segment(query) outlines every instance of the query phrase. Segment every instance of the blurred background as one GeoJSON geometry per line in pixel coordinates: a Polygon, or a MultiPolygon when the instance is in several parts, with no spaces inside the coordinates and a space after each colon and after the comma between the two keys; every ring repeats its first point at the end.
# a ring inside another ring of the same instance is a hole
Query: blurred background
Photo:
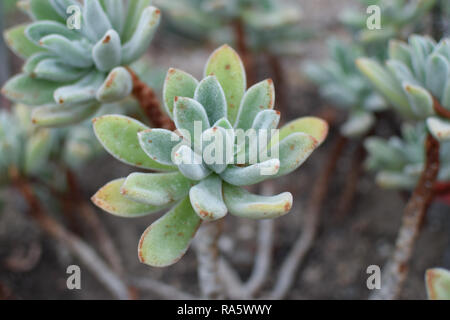
{"type": "MultiPolygon", "coordinates": [[[[205,61],[214,49],[227,42],[240,52],[251,75],[250,81],[256,82],[271,77],[275,81],[277,96],[276,108],[282,111],[282,122],[306,115],[319,116],[329,121],[332,126],[329,139],[299,170],[277,181],[274,192],[290,191],[294,196],[294,206],[290,214],[275,221],[275,230],[273,270],[278,270],[279,264],[301,232],[305,218],[303,214],[311,196],[311,190],[326,162],[332,145],[347,114],[320,95],[318,88],[305,77],[304,61],[320,62],[328,57],[327,40],[332,37],[350,42],[355,35],[342,22],[341,13],[349,9],[364,13],[366,8],[357,0],[314,0],[280,1],[296,10],[289,10],[294,28],[283,30],[260,31],[258,24],[276,23],[277,16],[262,22],[257,16],[248,18],[255,24],[244,25],[214,26],[218,22],[188,15],[188,9],[170,7],[169,1],[160,0],[163,22],[149,51],[146,63],[142,67],[147,74],[146,80],[160,95],[165,74],[169,67],[179,68],[201,79],[205,61]],[[239,28],[243,28],[246,44],[244,48],[239,35],[239,28]],[[190,18],[199,24],[189,23],[191,30],[185,24],[190,18]]],[[[392,250],[408,195],[398,191],[384,190],[375,184],[373,175],[363,171],[359,174],[353,199],[344,210],[336,210],[345,186],[355,168],[354,157],[360,144],[357,139],[350,141],[338,163],[322,208],[318,235],[309,253],[302,264],[288,295],[287,299],[366,299],[370,293],[366,285],[368,265],[383,265],[392,250]]],[[[82,266],[82,290],[68,290],[66,286],[66,266],[78,263],[65,248],[43,234],[26,214],[27,208],[22,198],[8,187],[0,189],[0,298],[29,299],[111,299],[110,293],[82,266]]],[[[133,276],[158,280],[193,294],[198,293],[196,259],[191,249],[177,265],[163,269],[151,268],[139,263],[136,246],[141,234],[159,215],[133,220],[124,220],[108,215],[89,204],[110,234],[123,260],[126,273],[133,276]]],[[[429,213],[413,257],[410,274],[401,298],[408,299],[426,299],[424,283],[425,269],[438,266],[450,269],[450,208],[444,201],[435,201],[429,213]]],[[[243,278],[248,276],[251,270],[256,249],[257,223],[228,216],[224,224],[220,245],[221,251],[236,268],[243,278]]],[[[125,176],[133,171],[101,150],[75,169],[83,199],[89,199],[106,181],[125,176]]],[[[11,76],[20,71],[23,62],[11,53],[0,41],[0,86],[11,76]]],[[[2,0],[0,4],[0,28],[4,29],[29,19],[17,9],[15,0],[2,0]]],[[[68,224],[73,223],[77,233],[89,240],[92,235],[82,227],[83,221],[78,216],[71,222],[64,207],[55,207],[55,216],[68,224]]],[[[433,30],[433,13],[429,12],[418,19],[417,30],[431,34],[433,30]]],[[[388,137],[395,133],[391,126],[380,124],[376,135],[388,137]]],[[[145,291],[139,291],[139,299],[158,299],[162,297],[145,291]]],[[[272,285],[277,272],[273,271],[268,279],[267,288],[272,285]]],[[[9,102],[0,97],[1,108],[10,108],[9,102]]],[[[380,42],[373,47],[384,47],[385,43],[380,42]]],[[[394,114],[386,114],[395,121],[394,114]]]]}

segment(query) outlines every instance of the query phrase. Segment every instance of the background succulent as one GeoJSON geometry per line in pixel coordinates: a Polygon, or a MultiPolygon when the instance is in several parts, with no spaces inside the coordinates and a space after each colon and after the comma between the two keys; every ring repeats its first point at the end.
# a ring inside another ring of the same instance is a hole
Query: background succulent
{"type": "Polygon", "coordinates": [[[19,5],[34,19],[32,23],[16,26],[6,31],[5,38],[11,49],[26,61],[22,73],[11,79],[3,89],[3,93],[12,100],[36,107],[33,111],[33,122],[47,126],[60,126],[79,122],[94,114],[102,104],[120,101],[130,94],[133,86],[132,78],[126,67],[140,58],[147,49],[160,20],[160,12],[157,8],[149,6],[150,0],[123,1],[119,0],[86,0],[82,3],[74,0],[22,0],[19,5]],[[66,25],[66,21],[73,12],[67,14],[67,8],[71,5],[78,6],[82,11],[81,30],[69,29],[66,25]]]}
{"type": "Polygon", "coordinates": [[[299,7],[290,5],[286,1],[262,0],[179,0],[173,1],[157,0],[156,3],[163,11],[168,13],[172,27],[178,31],[196,38],[205,38],[216,43],[220,42],[239,41],[233,38],[232,31],[237,23],[242,25],[246,34],[247,45],[254,50],[268,50],[273,53],[293,53],[299,50],[294,42],[305,37],[306,33],[298,26],[302,15],[299,7]]]}
{"type": "Polygon", "coordinates": [[[440,268],[436,268],[427,270],[425,278],[426,280],[426,286],[429,300],[450,300],[450,271],[440,268]]]}
{"type": "Polygon", "coordinates": [[[356,32],[357,39],[365,44],[379,44],[387,41],[392,38],[397,38],[404,39],[412,32],[418,32],[423,21],[423,17],[431,10],[436,2],[436,0],[360,0],[363,9],[359,10],[352,9],[348,9],[343,12],[340,17],[341,22],[356,32]],[[368,16],[366,9],[371,5],[377,5],[381,10],[381,29],[369,30],[367,27],[367,20],[368,16]]]}
{"type": "Polygon", "coordinates": [[[321,95],[332,104],[345,110],[349,113],[348,120],[341,126],[341,132],[344,136],[351,137],[357,137],[368,133],[375,123],[375,117],[373,113],[379,111],[386,109],[387,105],[383,98],[372,89],[371,85],[356,67],[355,60],[364,55],[363,49],[354,43],[346,43],[336,39],[332,39],[328,41],[329,59],[321,64],[307,62],[304,66],[304,71],[310,79],[320,86],[319,90],[321,95]]]}
{"type": "MultiPolygon", "coordinates": [[[[367,168],[377,172],[376,181],[382,187],[392,189],[412,190],[416,185],[425,166],[424,164],[425,158],[424,146],[426,135],[426,130],[424,124],[419,124],[415,126],[408,124],[404,124],[402,130],[402,137],[392,137],[387,140],[377,137],[371,137],[365,140],[365,146],[369,155],[366,164],[367,168]]],[[[442,143],[440,149],[440,169],[438,179],[439,182],[446,182],[450,181],[450,143],[442,143]]]]}
{"type": "Polygon", "coordinates": [[[212,54],[205,68],[205,78],[199,82],[192,76],[180,70],[170,69],[167,75],[164,88],[165,107],[177,126],[177,131],[173,132],[163,129],[150,129],[130,118],[114,115],[105,116],[94,120],[94,130],[99,140],[109,152],[123,162],[142,168],[169,172],[165,173],[133,173],[127,178],[115,180],[100,189],[92,199],[98,206],[113,214],[125,217],[137,217],[171,207],[170,211],[154,223],[144,232],[139,245],[139,256],[141,261],[153,266],[166,266],[177,262],[187,249],[191,240],[203,220],[210,221],[221,219],[229,212],[237,216],[254,219],[274,218],[288,213],[292,205],[292,195],[288,192],[269,197],[252,194],[240,187],[255,184],[264,180],[288,174],[300,166],[325,139],[328,129],[327,124],[316,117],[301,118],[286,125],[279,131],[279,140],[267,141],[265,145],[273,150],[279,148],[279,157],[266,160],[256,159],[256,163],[251,163],[247,155],[242,165],[234,165],[234,157],[244,150],[234,137],[238,129],[246,130],[252,128],[266,132],[277,127],[280,119],[280,113],[273,110],[275,101],[274,87],[271,80],[265,80],[246,90],[246,77],[242,62],[234,50],[224,45],[212,54]],[[225,150],[231,150],[231,153],[224,152],[223,162],[206,163],[202,153],[209,145],[207,136],[222,140],[225,150]],[[200,159],[199,163],[177,163],[176,158],[192,157],[200,159]],[[197,133],[194,129],[194,122],[200,123],[202,130],[197,133]],[[198,149],[196,144],[202,139],[203,148],[198,149]],[[266,169],[267,173],[261,173],[261,169],[266,169]],[[185,132],[189,132],[189,141],[185,132]]]}
{"type": "Polygon", "coordinates": [[[419,120],[426,120],[427,127],[437,140],[445,141],[450,139],[450,123],[448,119],[450,108],[450,39],[444,39],[437,43],[428,37],[414,35],[409,38],[409,44],[393,40],[389,45],[389,58],[384,66],[372,59],[360,58],[357,62],[359,68],[365,74],[375,87],[401,115],[407,118],[419,120]]]}

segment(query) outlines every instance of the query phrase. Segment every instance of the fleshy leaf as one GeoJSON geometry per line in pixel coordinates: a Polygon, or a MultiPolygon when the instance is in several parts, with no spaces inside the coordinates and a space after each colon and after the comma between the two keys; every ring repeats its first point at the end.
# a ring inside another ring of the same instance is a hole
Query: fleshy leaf
{"type": "Polygon", "coordinates": [[[26,61],[22,68],[23,72],[29,75],[33,76],[34,74],[33,75],[34,70],[38,64],[42,61],[46,59],[53,58],[56,56],[49,52],[45,51],[46,52],[39,52],[34,54],[26,60],[26,61]]]}
{"type": "Polygon", "coordinates": [[[144,203],[157,206],[164,206],[173,203],[182,199],[188,195],[192,182],[178,172],[173,172],[169,173],[134,173],[127,177],[126,181],[121,188],[121,193],[128,198],[138,202],[144,203]]]}
{"type": "Polygon", "coordinates": [[[176,97],[181,97],[194,98],[195,92],[198,85],[198,81],[194,77],[189,74],[177,69],[172,68],[168,70],[168,72],[164,84],[163,92],[164,104],[167,113],[172,117],[174,105],[174,101],[176,97]]]}
{"type": "Polygon", "coordinates": [[[439,141],[449,141],[450,139],[450,121],[435,117],[431,117],[427,119],[427,126],[430,131],[435,138],[439,141]]]}
{"type": "Polygon", "coordinates": [[[442,56],[438,54],[433,54],[427,59],[426,66],[426,83],[427,87],[431,92],[438,100],[442,98],[444,94],[444,91],[447,81],[450,77],[450,67],[448,62],[450,58],[447,59],[442,56]]]}
{"type": "Polygon", "coordinates": [[[104,6],[105,11],[114,29],[115,30],[120,34],[122,33],[124,25],[125,19],[125,14],[124,16],[125,9],[125,5],[123,1],[121,0],[103,0],[104,6]]]}
{"type": "Polygon", "coordinates": [[[220,84],[215,76],[208,76],[200,82],[196,90],[194,95],[194,99],[198,101],[204,108],[207,114],[210,123],[214,123],[220,119],[227,117],[227,103],[226,99],[225,94],[220,84]]]}
{"type": "Polygon", "coordinates": [[[94,131],[98,139],[106,150],[120,161],[130,165],[146,169],[162,171],[170,171],[174,169],[174,167],[162,165],[149,158],[147,154],[141,149],[138,138],[138,133],[150,129],[135,119],[120,115],[105,115],[94,120],[94,131]]]}
{"type": "Polygon", "coordinates": [[[92,55],[96,66],[98,70],[106,72],[116,67],[120,64],[122,57],[121,44],[121,40],[119,34],[114,30],[112,29],[107,32],[99,42],[93,47],[92,55]]]}
{"type": "Polygon", "coordinates": [[[49,58],[51,59],[46,59],[39,62],[34,69],[32,74],[37,78],[46,80],[50,81],[61,82],[66,82],[64,83],[75,81],[82,77],[86,72],[86,70],[76,68],[69,66],[58,59],[49,58]]]}
{"type": "Polygon", "coordinates": [[[213,174],[207,178],[191,188],[189,192],[190,201],[193,208],[197,214],[202,220],[209,221],[214,221],[223,218],[227,213],[227,207],[223,201],[222,188],[222,180],[217,175],[213,174]]]}
{"type": "Polygon", "coordinates": [[[177,145],[181,142],[181,138],[175,133],[165,129],[148,129],[150,130],[143,131],[138,134],[140,144],[142,149],[149,157],[155,161],[164,165],[173,165],[172,158],[173,153],[177,145]]]}
{"type": "Polygon", "coordinates": [[[318,146],[321,145],[326,138],[328,134],[329,128],[328,124],[323,120],[319,118],[313,117],[303,117],[292,121],[287,124],[280,129],[279,137],[279,141],[283,140],[286,137],[293,133],[299,132],[308,134],[316,139],[318,146]]]}
{"type": "Polygon", "coordinates": [[[429,92],[425,89],[420,86],[416,86],[411,84],[405,83],[403,87],[410,103],[411,107],[417,116],[423,118],[434,114],[433,104],[433,100],[429,92]]]}
{"type": "Polygon", "coordinates": [[[41,129],[34,134],[29,139],[26,144],[25,155],[25,170],[27,174],[31,174],[35,173],[43,168],[47,164],[49,154],[51,150],[52,142],[52,136],[50,130],[45,129],[41,129]]]}
{"type": "Polygon", "coordinates": [[[177,129],[187,130],[190,136],[185,138],[193,143],[196,141],[199,141],[201,133],[205,130],[210,127],[210,124],[205,110],[201,104],[195,100],[190,98],[182,97],[178,97],[175,102],[174,115],[174,121],[177,129]],[[195,130],[195,124],[200,124],[201,126],[199,130],[195,130]]]}
{"type": "Polygon", "coordinates": [[[96,95],[97,100],[103,103],[110,103],[122,100],[129,96],[131,94],[133,87],[133,82],[130,74],[125,68],[121,67],[117,67],[111,71],[97,92],[96,95]]]}
{"type": "Polygon", "coordinates": [[[60,104],[71,105],[75,105],[92,101],[96,99],[96,93],[102,84],[104,80],[104,75],[96,71],[93,71],[84,77],[74,84],[59,87],[54,93],[54,99],[56,103],[60,104]]]}
{"type": "Polygon", "coordinates": [[[234,166],[229,166],[221,175],[222,179],[233,185],[240,186],[249,186],[271,178],[275,177],[279,171],[280,167],[280,160],[276,159],[272,159],[244,167],[234,166]]]}
{"type": "Polygon", "coordinates": [[[224,45],[212,53],[206,65],[205,72],[205,76],[215,75],[224,90],[228,106],[227,110],[228,114],[228,119],[233,125],[236,120],[237,115],[239,111],[239,107],[246,88],[246,76],[243,64],[239,56],[232,48],[227,45],[224,45]]]}
{"type": "Polygon", "coordinates": [[[130,40],[123,45],[122,52],[122,64],[129,64],[133,62],[142,56],[145,52],[150,44],[152,40],[156,30],[159,24],[161,14],[160,10],[154,7],[146,7],[142,13],[140,20],[134,33],[130,40]]]}
{"type": "Polygon", "coordinates": [[[110,182],[101,188],[91,199],[93,203],[103,210],[111,214],[121,217],[132,218],[144,216],[165,209],[162,207],[156,207],[151,205],[145,204],[130,200],[121,194],[120,189],[125,181],[125,178],[121,178],[110,182]]]}
{"type": "Polygon", "coordinates": [[[185,145],[183,145],[173,154],[173,162],[177,165],[180,172],[187,178],[195,181],[199,181],[207,177],[211,172],[205,165],[202,160],[202,157],[193,151],[192,149],[185,145]]]}
{"type": "Polygon", "coordinates": [[[5,31],[4,36],[5,41],[8,46],[15,54],[24,59],[29,57],[38,52],[45,51],[43,48],[35,44],[26,37],[25,32],[27,25],[19,25],[5,31]]]}
{"type": "Polygon", "coordinates": [[[210,169],[219,174],[223,172],[230,163],[233,162],[234,156],[234,135],[232,130],[228,131],[222,127],[216,126],[204,131],[202,135],[202,145],[203,149],[202,151],[203,159],[205,163],[210,169]]]}
{"type": "Polygon", "coordinates": [[[40,40],[45,37],[52,34],[60,35],[70,40],[80,40],[81,38],[80,33],[75,32],[71,30],[64,24],[53,21],[39,21],[28,25],[25,31],[26,36],[36,44],[40,44],[40,40]]]}
{"type": "Polygon", "coordinates": [[[128,1],[127,15],[124,26],[123,37],[124,40],[127,41],[132,38],[133,34],[134,34],[141,17],[143,10],[150,5],[150,0],[135,0],[131,1],[128,1]]]}
{"type": "Polygon", "coordinates": [[[9,99],[13,101],[23,103],[30,106],[47,104],[53,102],[53,94],[60,84],[44,80],[38,80],[24,74],[19,74],[8,81],[2,89],[2,93],[9,99]]]}
{"type": "Polygon", "coordinates": [[[287,192],[274,196],[262,196],[249,193],[248,191],[240,187],[233,186],[228,184],[224,184],[223,187],[224,201],[230,213],[243,218],[256,219],[271,219],[280,217],[288,213],[292,209],[293,198],[291,193],[287,192]]]}
{"type": "Polygon", "coordinates": [[[138,251],[140,261],[151,266],[158,267],[165,267],[173,264],[180,260],[187,250],[192,240],[201,224],[201,220],[192,208],[188,197],[187,197],[170,211],[151,225],[143,234],[140,241],[138,251]]]}
{"type": "Polygon", "coordinates": [[[82,68],[86,68],[90,67],[94,64],[93,62],[90,48],[87,48],[78,41],[72,41],[60,35],[53,34],[46,36],[40,40],[40,45],[52,52],[59,57],[66,63],[72,66],[82,68]]]}
{"type": "Polygon", "coordinates": [[[359,112],[355,112],[351,114],[349,118],[341,127],[341,132],[344,136],[352,138],[361,136],[369,132],[369,131],[373,126],[376,120],[374,115],[370,112],[361,111],[359,112]]]}
{"type": "Polygon", "coordinates": [[[431,300],[450,300],[450,271],[440,268],[431,269],[427,270],[426,275],[426,283],[428,298],[431,300]]]}
{"type": "Polygon", "coordinates": [[[28,4],[31,14],[35,21],[36,20],[49,20],[61,22],[64,22],[64,20],[53,7],[50,2],[49,0],[29,0],[28,4]]]}
{"type": "Polygon", "coordinates": [[[275,89],[273,83],[273,81],[269,79],[261,82],[255,85],[248,89],[243,98],[241,103],[239,112],[235,126],[236,128],[240,128],[244,130],[251,128],[255,118],[260,111],[269,109],[273,109],[275,101],[275,89]]]}
{"type": "Polygon", "coordinates": [[[60,127],[78,123],[88,118],[96,113],[100,107],[99,103],[95,101],[93,102],[75,106],[70,105],[58,104],[54,104],[41,106],[33,109],[31,117],[33,123],[39,126],[48,127],[60,127]]]}
{"type": "Polygon", "coordinates": [[[100,1],[96,0],[84,0],[83,15],[83,29],[90,39],[95,42],[101,39],[105,34],[109,30],[113,28],[108,18],[101,5],[100,1]]]}

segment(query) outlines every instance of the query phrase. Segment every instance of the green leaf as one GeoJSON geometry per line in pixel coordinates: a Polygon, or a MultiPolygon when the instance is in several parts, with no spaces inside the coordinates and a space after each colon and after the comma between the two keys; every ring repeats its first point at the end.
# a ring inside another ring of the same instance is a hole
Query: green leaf
{"type": "Polygon", "coordinates": [[[233,130],[228,131],[220,126],[215,126],[204,131],[202,135],[202,143],[203,151],[202,149],[203,160],[210,169],[219,174],[223,172],[234,159],[234,141],[235,139],[233,130]]]}
{"type": "Polygon", "coordinates": [[[376,184],[384,189],[397,190],[401,189],[406,190],[410,190],[414,188],[417,183],[417,178],[402,173],[391,171],[380,171],[376,176],[376,184]]]}
{"type": "Polygon", "coordinates": [[[83,29],[90,39],[95,42],[101,39],[105,34],[109,30],[113,28],[107,16],[98,0],[84,0],[83,15],[83,29]]]}
{"type": "Polygon", "coordinates": [[[54,104],[41,106],[33,109],[31,117],[34,124],[45,127],[61,127],[79,123],[94,115],[99,109],[101,105],[96,101],[80,105],[74,105],[54,104]]]}
{"type": "Polygon", "coordinates": [[[144,54],[151,42],[158,26],[159,26],[161,13],[160,10],[154,7],[147,7],[143,11],[138,25],[133,35],[130,40],[123,45],[122,52],[122,64],[129,64],[137,60],[144,54]]]}
{"type": "Polygon", "coordinates": [[[344,136],[352,138],[360,137],[369,132],[375,123],[376,120],[374,116],[371,112],[359,111],[351,114],[349,118],[341,127],[341,132],[344,136]]]}
{"type": "Polygon", "coordinates": [[[390,59],[394,59],[400,61],[410,68],[412,67],[411,60],[411,55],[410,50],[407,44],[401,41],[395,40],[390,40],[389,44],[389,48],[388,50],[390,59]]]}
{"type": "Polygon", "coordinates": [[[221,219],[227,214],[228,210],[223,200],[222,189],[222,180],[217,175],[213,174],[207,178],[191,188],[189,192],[190,201],[193,209],[202,220],[209,221],[213,221],[221,219]]]}
{"type": "Polygon", "coordinates": [[[427,119],[427,125],[428,129],[435,138],[439,141],[449,141],[450,139],[450,121],[446,120],[436,117],[431,117],[427,119]]]}
{"type": "Polygon", "coordinates": [[[183,145],[179,148],[178,148],[174,154],[173,159],[174,163],[178,166],[179,171],[186,177],[191,180],[198,181],[203,179],[207,177],[211,172],[205,165],[202,160],[202,157],[193,151],[192,149],[185,145],[183,145]]]}
{"type": "Polygon", "coordinates": [[[172,117],[175,100],[176,97],[181,97],[194,98],[195,92],[198,85],[198,81],[194,77],[189,74],[177,69],[172,68],[168,70],[168,72],[164,84],[163,92],[164,106],[167,113],[172,117]]]}
{"type": "Polygon", "coordinates": [[[434,114],[433,101],[431,94],[425,89],[420,86],[416,86],[408,83],[404,83],[403,88],[407,96],[410,103],[412,109],[419,118],[425,118],[434,114]]]}
{"type": "Polygon", "coordinates": [[[51,150],[53,139],[50,130],[42,129],[33,134],[26,143],[25,154],[25,170],[27,174],[32,174],[36,173],[44,167],[45,167],[49,159],[49,155],[51,150]]]}
{"type": "Polygon", "coordinates": [[[174,203],[182,199],[187,196],[193,183],[178,172],[172,172],[170,173],[152,173],[148,174],[144,173],[134,173],[127,177],[127,178],[121,189],[121,193],[128,198],[138,202],[144,203],[157,206],[162,206],[174,203]]]}
{"type": "Polygon", "coordinates": [[[40,40],[40,45],[52,52],[59,57],[66,63],[74,67],[85,68],[89,68],[94,64],[92,58],[91,49],[84,46],[78,41],[72,41],[60,35],[54,34],[46,36],[40,40]]]}
{"type": "Polygon", "coordinates": [[[156,267],[165,267],[173,264],[180,260],[187,250],[192,240],[201,224],[201,220],[192,208],[188,196],[183,201],[166,214],[151,225],[143,234],[140,241],[138,250],[140,262],[156,267]]]}
{"type": "Polygon", "coordinates": [[[2,89],[2,93],[9,99],[13,101],[23,103],[30,106],[47,104],[53,102],[53,94],[60,84],[44,80],[39,80],[24,74],[19,74],[8,81],[2,89]]]}
{"type": "Polygon", "coordinates": [[[102,84],[104,80],[104,74],[94,70],[82,78],[77,82],[73,84],[59,87],[54,93],[54,99],[58,104],[71,105],[76,105],[84,103],[88,103],[92,101],[96,100],[96,93],[102,84]]]}
{"type": "Polygon", "coordinates": [[[194,143],[200,141],[200,137],[202,132],[210,127],[210,124],[205,110],[201,104],[195,100],[190,98],[182,97],[176,98],[174,113],[174,121],[178,130],[182,129],[188,132],[182,132],[183,137],[189,133],[189,137],[184,137],[194,143]],[[195,130],[196,123],[201,125],[198,130],[195,130]]]}
{"type": "Polygon", "coordinates": [[[86,70],[76,68],[69,66],[61,61],[60,59],[50,58],[51,59],[46,59],[39,62],[34,69],[32,74],[37,78],[50,81],[59,82],[63,82],[65,83],[75,81],[79,79],[86,74],[86,70]]]}
{"type": "Polygon", "coordinates": [[[130,95],[132,91],[133,87],[133,83],[132,78],[128,71],[122,67],[117,67],[111,71],[97,92],[96,95],[97,100],[103,103],[111,103],[119,101],[124,99],[130,95]]]}
{"type": "Polygon", "coordinates": [[[444,269],[438,268],[434,268],[436,269],[431,269],[427,270],[426,275],[426,283],[428,298],[431,300],[450,300],[450,271],[444,269]]]}
{"type": "Polygon", "coordinates": [[[64,24],[58,22],[52,21],[37,21],[27,26],[25,30],[26,36],[36,44],[40,44],[40,40],[45,37],[49,35],[55,34],[56,35],[60,35],[70,40],[80,40],[81,36],[80,34],[71,30],[64,24]]]}
{"type": "Polygon", "coordinates": [[[49,0],[29,0],[29,9],[34,20],[50,20],[57,21],[62,23],[65,21],[64,20],[53,7],[50,3],[49,0]]]}
{"type": "Polygon", "coordinates": [[[28,58],[22,68],[23,72],[33,77],[34,75],[34,70],[40,62],[46,59],[52,58],[56,58],[55,57],[52,53],[48,52],[39,52],[32,55],[32,56],[28,58]]]}
{"type": "Polygon", "coordinates": [[[122,37],[125,42],[132,38],[133,34],[134,34],[138,24],[140,20],[140,16],[141,16],[144,9],[150,5],[150,0],[134,0],[132,1],[128,1],[127,15],[124,26],[125,26],[122,37]]]}
{"type": "Polygon", "coordinates": [[[280,129],[279,136],[279,142],[293,133],[299,132],[307,134],[315,138],[319,147],[326,138],[328,134],[329,128],[328,124],[323,120],[319,118],[313,117],[303,117],[292,121],[287,124],[280,129]]]}
{"type": "Polygon", "coordinates": [[[433,95],[439,100],[444,96],[444,92],[448,77],[450,79],[450,69],[449,60],[438,54],[434,54],[429,56],[426,63],[426,85],[433,95]]]}
{"type": "Polygon", "coordinates": [[[149,158],[147,154],[141,149],[138,138],[138,133],[150,129],[134,119],[120,115],[107,115],[94,119],[94,131],[98,139],[105,149],[113,156],[124,163],[141,168],[160,171],[172,171],[174,167],[162,165],[149,158]]]}
{"type": "Polygon", "coordinates": [[[228,184],[224,184],[223,189],[224,201],[230,213],[239,217],[251,219],[271,219],[280,217],[288,213],[292,209],[293,198],[291,193],[287,192],[274,196],[263,196],[252,194],[242,188],[233,186],[228,184]]]}
{"type": "Polygon", "coordinates": [[[123,29],[125,20],[125,14],[124,16],[125,9],[125,5],[124,1],[120,0],[104,0],[103,2],[105,11],[114,29],[120,34],[122,34],[123,29]]]}
{"type": "Polygon", "coordinates": [[[148,129],[150,130],[143,131],[138,134],[140,145],[143,151],[152,159],[161,164],[166,165],[173,165],[172,159],[172,155],[175,150],[176,146],[180,143],[181,139],[177,134],[171,131],[164,129],[148,129]]]}
{"type": "Polygon", "coordinates": [[[27,38],[25,34],[25,30],[28,25],[22,24],[6,30],[4,34],[4,38],[6,43],[11,50],[17,55],[23,59],[27,58],[38,52],[46,51],[45,49],[35,44],[27,38]]]}
{"type": "Polygon", "coordinates": [[[232,48],[227,45],[224,45],[213,52],[206,65],[205,72],[205,76],[212,75],[216,76],[224,91],[228,105],[227,111],[228,113],[228,120],[233,124],[235,123],[241,101],[246,89],[246,76],[244,67],[239,56],[232,48]]]}
{"type": "Polygon", "coordinates": [[[256,84],[250,88],[248,90],[243,97],[239,112],[235,126],[236,128],[240,128],[244,130],[251,128],[256,116],[260,111],[264,110],[273,109],[275,101],[275,89],[273,83],[273,81],[269,79],[256,84]]]}
{"type": "Polygon", "coordinates": [[[110,182],[101,188],[91,199],[93,203],[103,210],[116,216],[127,218],[141,217],[165,209],[161,207],[145,204],[130,200],[121,194],[120,189],[125,181],[125,178],[121,178],[110,182]]]}
{"type": "Polygon", "coordinates": [[[109,30],[97,44],[93,48],[92,53],[93,59],[98,70],[106,72],[116,67],[120,64],[122,57],[121,44],[121,40],[119,34],[114,30],[109,30]]]}
{"type": "Polygon", "coordinates": [[[210,123],[214,123],[222,118],[227,117],[227,103],[226,99],[225,94],[220,84],[215,76],[208,76],[200,82],[196,90],[194,95],[194,99],[200,103],[204,108],[207,114],[210,123]]]}
{"type": "Polygon", "coordinates": [[[234,166],[229,166],[221,175],[222,179],[231,184],[237,186],[249,186],[263,181],[272,178],[276,176],[279,171],[280,167],[280,160],[276,159],[271,159],[266,161],[244,167],[234,166]]]}

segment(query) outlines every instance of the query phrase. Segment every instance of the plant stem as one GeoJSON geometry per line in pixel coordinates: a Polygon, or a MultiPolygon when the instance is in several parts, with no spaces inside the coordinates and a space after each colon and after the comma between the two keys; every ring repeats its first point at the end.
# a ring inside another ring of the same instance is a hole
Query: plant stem
{"type": "Polygon", "coordinates": [[[278,274],[275,286],[268,298],[275,300],[283,299],[287,294],[289,290],[294,283],[296,273],[310,249],[317,234],[320,222],[320,212],[329,188],[330,183],[338,161],[348,140],[340,134],[336,139],[330,154],[328,158],[328,162],[318,178],[309,201],[303,224],[302,232],[287,257],[284,261],[278,274]]]}
{"type": "Polygon", "coordinates": [[[415,189],[404,211],[402,224],[397,238],[395,250],[393,254],[386,264],[382,277],[382,284],[381,289],[372,294],[370,299],[375,300],[390,300],[398,298],[408,273],[408,267],[413,251],[414,245],[419,234],[421,226],[428,208],[432,202],[434,194],[433,189],[439,170],[439,142],[429,133],[426,138],[425,149],[426,161],[425,168],[415,189]]]}
{"type": "Polygon", "coordinates": [[[175,126],[173,122],[167,114],[162,109],[157,97],[155,93],[147,84],[140,80],[138,76],[132,69],[128,67],[127,69],[132,76],[133,84],[133,88],[132,93],[133,95],[139,103],[141,109],[148,119],[153,127],[158,128],[162,128],[170,130],[174,130],[175,126]]]}
{"type": "Polygon", "coordinates": [[[11,170],[11,177],[16,188],[22,195],[29,206],[29,211],[30,215],[37,223],[42,230],[50,236],[59,241],[68,248],[71,253],[83,262],[96,278],[118,299],[130,299],[130,294],[127,287],[123,282],[95,252],[91,247],[75,235],[68,231],[47,213],[34,193],[28,181],[19,176],[16,170],[11,170]]]}
{"type": "Polygon", "coordinates": [[[242,59],[244,66],[246,70],[247,78],[247,86],[249,87],[256,83],[256,79],[254,67],[254,60],[251,53],[248,48],[247,43],[245,28],[240,17],[233,22],[234,34],[238,52],[242,59]]]}
{"type": "Polygon", "coordinates": [[[198,275],[201,292],[203,297],[207,299],[220,299],[224,298],[223,291],[223,287],[219,277],[218,270],[219,258],[218,241],[221,231],[221,227],[219,222],[213,222],[211,223],[203,223],[197,234],[195,241],[195,246],[198,263],[198,275]]]}
{"type": "Polygon", "coordinates": [[[273,82],[276,86],[275,91],[277,92],[276,96],[277,104],[276,102],[277,108],[283,115],[287,111],[287,107],[285,102],[286,100],[286,91],[285,80],[284,76],[283,67],[279,58],[275,55],[267,51],[266,56],[269,64],[273,75],[273,82]]]}

